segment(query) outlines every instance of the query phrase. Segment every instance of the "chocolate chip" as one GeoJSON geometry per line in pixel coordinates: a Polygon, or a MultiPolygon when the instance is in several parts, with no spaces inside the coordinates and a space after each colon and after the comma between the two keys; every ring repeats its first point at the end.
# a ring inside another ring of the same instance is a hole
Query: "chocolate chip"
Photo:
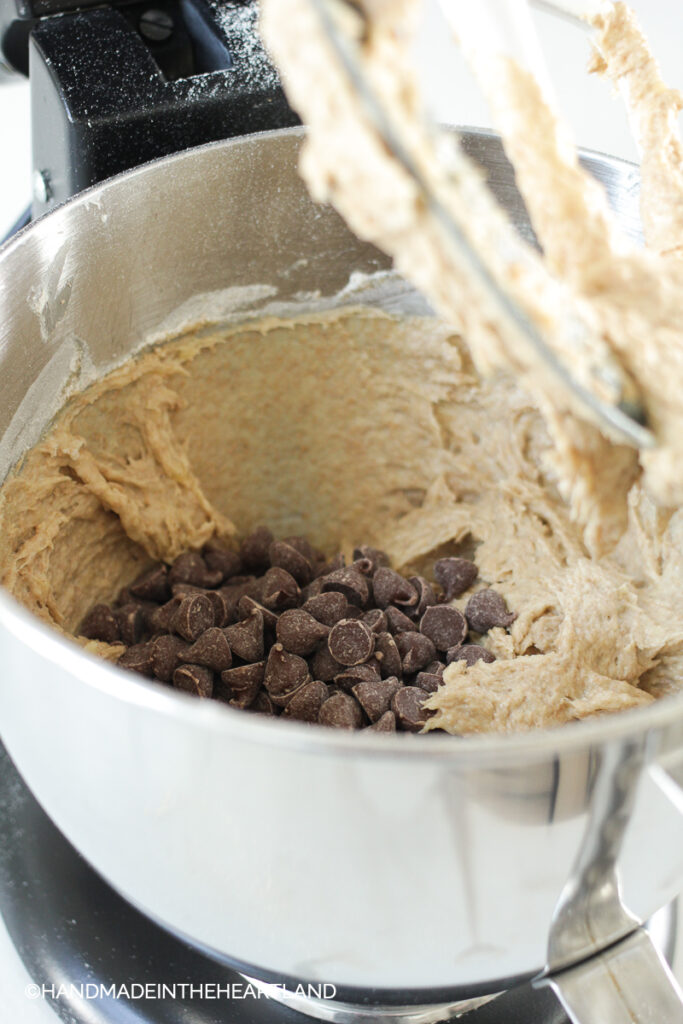
{"type": "Polygon", "coordinates": [[[439,559],[434,566],[434,576],[436,581],[442,588],[444,592],[444,600],[449,601],[460,596],[473,584],[478,575],[478,569],[475,563],[466,559],[454,557],[439,559]]]}
{"type": "Polygon", "coordinates": [[[442,676],[437,674],[421,671],[416,675],[415,685],[427,692],[435,692],[443,682],[442,676]]]}
{"type": "Polygon", "coordinates": [[[328,592],[309,597],[303,605],[303,610],[309,613],[319,622],[327,626],[332,626],[344,618],[348,607],[348,603],[345,596],[339,592],[328,592]]]}
{"type": "Polygon", "coordinates": [[[287,571],[296,581],[300,586],[304,586],[312,580],[313,567],[310,561],[295,548],[283,541],[274,541],[269,548],[269,557],[272,567],[278,567],[287,571]]]}
{"type": "Polygon", "coordinates": [[[353,557],[356,561],[362,559],[369,561],[371,564],[370,574],[373,575],[380,566],[388,567],[390,563],[389,555],[379,549],[367,545],[363,545],[353,549],[353,557]]]}
{"type": "Polygon", "coordinates": [[[324,682],[316,680],[304,684],[296,692],[283,711],[283,716],[297,720],[312,723],[317,722],[322,705],[328,698],[328,689],[324,682]]]}
{"type": "Polygon", "coordinates": [[[396,732],[396,717],[393,711],[386,711],[377,722],[366,727],[366,731],[372,731],[386,733],[396,732]]]}
{"type": "Polygon", "coordinates": [[[374,634],[378,634],[382,632],[386,632],[388,628],[388,622],[386,614],[380,609],[375,608],[363,613],[362,620],[374,634]]]}
{"type": "Polygon", "coordinates": [[[222,573],[220,582],[224,582],[229,579],[239,574],[242,570],[242,562],[237,552],[225,549],[210,541],[203,549],[203,556],[205,564],[210,571],[222,573]]]}
{"type": "Polygon", "coordinates": [[[402,677],[402,660],[394,638],[389,632],[377,634],[375,641],[375,657],[379,665],[380,673],[383,678],[388,678],[394,676],[402,677]]]}
{"type": "Polygon", "coordinates": [[[214,683],[213,672],[204,666],[189,664],[178,667],[173,674],[173,684],[175,688],[204,698],[210,698],[213,694],[214,683]]]}
{"type": "Polygon", "coordinates": [[[142,638],[145,628],[145,615],[142,606],[137,603],[129,603],[116,610],[114,613],[119,629],[121,642],[127,646],[131,646],[140,642],[142,638]]]}
{"type": "Polygon", "coordinates": [[[174,582],[171,587],[173,596],[179,596],[184,597],[193,594],[201,593],[205,595],[208,591],[204,588],[185,582],[174,582]]]}
{"type": "Polygon", "coordinates": [[[428,607],[420,621],[420,632],[431,640],[437,649],[444,652],[456,645],[460,644],[465,640],[468,631],[466,617],[456,608],[444,604],[428,607]]]}
{"type": "Polygon", "coordinates": [[[317,563],[323,560],[324,556],[320,552],[316,550],[306,537],[299,535],[289,536],[284,538],[284,542],[292,547],[300,553],[312,566],[317,563]]]}
{"type": "Polygon", "coordinates": [[[149,677],[153,677],[153,643],[146,642],[129,647],[118,660],[118,665],[129,670],[134,671],[149,677]]]}
{"type": "Polygon", "coordinates": [[[258,662],[264,658],[264,620],[260,611],[254,608],[246,619],[234,625],[224,628],[223,632],[228,642],[233,655],[247,662],[258,662]]]}
{"type": "Polygon", "coordinates": [[[358,620],[362,620],[364,614],[362,609],[352,604],[347,603],[347,607],[346,612],[344,618],[349,619],[358,620]]]}
{"type": "Polygon", "coordinates": [[[428,608],[437,604],[438,600],[433,588],[427,579],[420,576],[410,576],[409,581],[416,591],[418,595],[418,600],[416,606],[410,610],[410,614],[414,619],[419,620],[428,608]]]}
{"type": "Polygon", "coordinates": [[[465,616],[470,627],[474,631],[481,634],[496,626],[508,628],[514,621],[517,615],[509,612],[504,597],[490,587],[479,591],[472,595],[465,608],[465,616]]]}
{"type": "Polygon", "coordinates": [[[378,679],[359,682],[351,690],[372,723],[376,722],[389,710],[393,696],[402,687],[397,677],[393,676],[383,680],[378,679]]]}
{"type": "Polygon", "coordinates": [[[393,697],[391,703],[391,708],[396,716],[398,727],[404,731],[419,732],[426,722],[430,713],[422,706],[426,696],[425,691],[418,687],[408,686],[398,690],[393,697]]]}
{"type": "Polygon", "coordinates": [[[182,652],[188,649],[188,645],[180,637],[170,634],[157,637],[152,644],[152,658],[153,672],[157,679],[163,682],[170,683],[176,668],[180,665],[182,652]]]}
{"type": "Polygon", "coordinates": [[[217,627],[209,627],[198,639],[195,643],[181,652],[180,661],[205,666],[217,672],[229,669],[232,664],[232,655],[230,646],[224,630],[217,627]]]}
{"type": "Polygon", "coordinates": [[[370,578],[375,570],[372,560],[365,558],[358,558],[353,561],[349,567],[353,569],[362,575],[370,578]]]}
{"type": "Polygon", "coordinates": [[[236,586],[234,592],[230,594],[230,586],[218,590],[201,588],[185,583],[173,584],[173,595],[184,597],[194,594],[201,594],[208,598],[212,605],[214,612],[214,625],[219,626],[226,625],[235,620],[237,604],[244,591],[250,588],[246,585],[236,586]]]}
{"type": "Polygon", "coordinates": [[[176,595],[167,602],[154,610],[148,617],[148,626],[153,632],[162,633],[170,631],[178,610],[184,598],[180,595],[176,595]]]}
{"type": "Polygon", "coordinates": [[[279,567],[272,567],[264,574],[260,601],[269,610],[277,612],[297,606],[300,593],[299,587],[292,575],[284,569],[279,567]]]}
{"type": "Polygon", "coordinates": [[[225,625],[238,621],[238,608],[243,597],[250,597],[255,601],[259,600],[263,586],[263,582],[255,577],[249,577],[236,582],[239,577],[235,577],[218,591],[224,600],[226,611],[225,625]]]}
{"type": "Polygon", "coordinates": [[[141,599],[135,597],[128,586],[121,588],[114,603],[115,606],[121,606],[141,599]]]}
{"type": "Polygon", "coordinates": [[[346,563],[345,556],[341,552],[337,554],[330,560],[316,567],[316,577],[326,576],[339,569],[345,567],[346,563]]]}
{"type": "Polygon", "coordinates": [[[266,664],[264,683],[273,703],[280,706],[285,706],[300,686],[309,681],[309,670],[306,661],[299,656],[285,651],[282,645],[278,643],[271,648],[266,664]]]}
{"type": "Polygon", "coordinates": [[[230,589],[244,586],[251,590],[260,592],[262,586],[261,579],[253,574],[245,574],[232,577],[221,589],[230,589]]]}
{"type": "Polygon", "coordinates": [[[157,563],[140,575],[130,586],[130,593],[134,596],[143,600],[164,603],[171,598],[170,584],[167,565],[161,563],[157,563]]]}
{"type": "Polygon", "coordinates": [[[432,640],[420,633],[413,632],[399,633],[395,638],[395,642],[401,657],[403,675],[409,675],[424,669],[429,662],[435,660],[436,650],[432,640]]]}
{"type": "Polygon", "coordinates": [[[265,690],[260,689],[251,705],[246,710],[268,716],[272,716],[276,714],[277,710],[273,704],[265,690]]]}
{"type": "Polygon", "coordinates": [[[230,609],[223,593],[219,590],[206,590],[205,595],[211,603],[214,611],[214,622],[216,627],[221,627],[227,624],[230,620],[230,609]]]}
{"type": "Polygon", "coordinates": [[[377,570],[373,578],[374,597],[377,606],[383,609],[391,605],[399,605],[401,609],[416,606],[418,599],[418,594],[414,587],[403,576],[391,569],[381,566],[377,570]]]}
{"type": "Polygon", "coordinates": [[[86,616],[81,624],[80,635],[90,639],[97,640],[112,644],[118,642],[120,638],[119,625],[112,610],[106,604],[96,604],[86,616]]]}
{"type": "Polygon", "coordinates": [[[334,676],[333,681],[336,686],[348,692],[352,691],[354,686],[365,681],[377,680],[381,679],[378,663],[374,661],[346,668],[334,676]]]}
{"type": "MultiPolygon", "coordinates": [[[[352,564],[347,566],[341,553],[325,564],[322,556],[304,536],[292,536],[276,541],[264,526],[243,540],[238,554],[211,540],[200,552],[190,551],[179,556],[170,568],[157,562],[121,591],[116,605],[94,607],[83,626],[129,645],[119,664],[198,695],[210,695],[241,709],[342,728],[361,728],[369,720],[374,731],[418,730],[430,715],[421,704],[441,684],[445,665],[438,659],[495,660],[482,646],[461,643],[467,637],[467,620],[458,610],[439,602],[430,582],[417,574],[407,579],[391,569],[386,553],[366,545],[354,548],[352,564]],[[153,641],[139,642],[151,633],[153,641]]],[[[434,573],[448,595],[463,579],[474,580],[477,566],[463,559],[440,559],[434,573]]],[[[514,619],[495,590],[472,597],[467,607],[476,616],[478,601],[487,612],[501,602],[505,626],[514,619]]]]}
{"type": "Polygon", "coordinates": [[[147,634],[155,634],[161,632],[152,625],[152,619],[154,615],[159,609],[159,605],[152,602],[142,601],[138,601],[143,613],[145,625],[145,630],[147,634]]]}
{"type": "Polygon", "coordinates": [[[388,625],[388,631],[394,634],[402,632],[418,630],[418,625],[399,609],[393,606],[389,606],[385,609],[388,625]]]}
{"type": "Polygon", "coordinates": [[[304,602],[308,601],[308,599],[319,595],[322,591],[323,577],[316,577],[311,582],[301,589],[300,601],[304,602]]]}
{"type": "Polygon", "coordinates": [[[243,595],[240,599],[237,608],[240,620],[245,619],[254,611],[258,611],[262,614],[264,623],[264,631],[271,639],[274,638],[277,626],[278,616],[254,599],[247,595],[243,595]]]}
{"type": "Polygon", "coordinates": [[[374,650],[375,640],[374,635],[366,624],[359,620],[343,619],[331,629],[328,639],[328,648],[333,657],[341,664],[347,666],[358,665],[368,660],[374,650]]]}
{"type": "Polygon", "coordinates": [[[322,640],[326,638],[329,632],[329,627],[323,625],[302,608],[286,610],[280,616],[277,623],[276,632],[277,639],[287,651],[305,657],[313,653],[322,640]]]}
{"type": "Polygon", "coordinates": [[[268,528],[261,526],[242,541],[239,554],[243,565],[248,571],[262,572],[270,565],[268,553],[269,548],[274,539],[273,535],[268,528]]]}
{"type": "Polygon", "coordinates": [[[330,653],[326,643],[322,645],[309,660],[311,675],[316,679],[321,680],[327,683],[332,681],[336,675],[344,671],[344,666],[337,662],[330,653]]]}
{"type": "Polygon", "coordinates": [[[362,712],[359,704],[351,695],[339,692],[332,695],[323,703],[319,713],[318,721],[322,725],[335,728],[350,729],[359,729],[363,721],[362,712]]]}
{"type": "Polygon", "coordinates": [[[465,644],[452,647],[447,653],[447,663],[450,664],[455,661],[460,660],[465,661],[468,667],[480,660],[487,663],[491,663],[497,660],[494,654],[482,646],[474,644],[465,644]]]}
{"type": "Polygon", "coordinates": [[[326,576],[323,582],[323,593],[336,592],[343,594],[351,605],[358,607],[364,607],[369,599],[369,590],[368,583],[364,576],[351,567],[337,569],[326,576]]]}
{"type": "Polygon", "coordinates": [[[231,668],[221,672],[219,681],[215,684],[216,694],[220,699],[228,701],[235,707],[244,708],[250,707],[254,702],[264,681],[266,662],[262,661],[257,663],[231,668]]]}
{"type": "Polygon", "coordinates": [[[200,553],[195,551],[182,554],[175,559],[169,571],[169,580],[171,584],[178,583],[188,583],[203,588],[217,587],[222,581],[222,572],[209,569],[200,553]]]}
{"type": "Polygon", "coordinates": [[[172,629],[190,643],[195,642],[204,631],[214,625],[214,613],[211,601],[204,594],[196,594],[183,597],[172,622],[172,629]]]}

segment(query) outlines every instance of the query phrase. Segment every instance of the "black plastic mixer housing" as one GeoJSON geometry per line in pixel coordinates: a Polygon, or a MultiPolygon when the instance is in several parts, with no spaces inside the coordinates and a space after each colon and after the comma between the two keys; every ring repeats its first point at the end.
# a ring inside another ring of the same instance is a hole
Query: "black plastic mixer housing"
{"type": "Polygon", "coordinates": [[[30,76],[33,171],[33,218],[100,180],[155,158],[206,142],[300,123],[286,102],[275,71],[256,32],[257,7],[253,0],[156,0],[146,3],[117,0],[104,6],[99,0],[0,0],[0,49],[5,68],[30,76]]]}

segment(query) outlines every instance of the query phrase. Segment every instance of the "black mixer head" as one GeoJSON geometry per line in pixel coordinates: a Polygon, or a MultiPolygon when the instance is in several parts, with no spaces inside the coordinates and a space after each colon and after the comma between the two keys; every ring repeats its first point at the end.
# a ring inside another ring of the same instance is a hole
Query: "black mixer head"
{"type": "Polygon", "coordinates": [[[119,0],[104,6],[96,0],[0,0],[0,46],[6,64],[30,76],[34,172],[34,216],[98,181],[156,157],[218,139],[297,124],[298,120],[287,104],[276,73],[257,35],[257,6],[254,0],[119,0]]]}

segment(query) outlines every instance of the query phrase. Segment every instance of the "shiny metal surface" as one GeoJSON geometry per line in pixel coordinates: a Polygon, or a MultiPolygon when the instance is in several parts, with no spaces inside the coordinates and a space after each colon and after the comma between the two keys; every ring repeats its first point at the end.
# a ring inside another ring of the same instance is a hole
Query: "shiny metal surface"
{"type": "Polygon", "coordinates": [[[639,930],[608,951],[599,954],[586,963],[555,976],[550,983],[573,1024],[678,1024],[683,1023],[683,992],[668,966],[644,930],[639,930]]]}
{"type": "MultiPolygon", "coordinates": [[[[269,973],[397,994],[394,1002],[444,1002],[494,992],[547,967],[550,932],[569,905],[567,931],[552,934],[563,959],[579,960],[626,933],[677,894],[683,880],[683,820],[679,787],[683,761],[683,695],[634,712],[535,734],[455,740],[449,737],[340,735],[302,725],[263,720],[134,678],[66,643],[0,592],[0,733],[15,763],[55,823],[107,880],[149,915],[267,980],[269,973]],[[571,880],[608,879],[619,902],[606,933],[595,929],[594,901],[575,902],[571,880]],[[609,779],[623,764],[626,792],[610,794],[609,779]],[[608,843],[612,819],[619,833],[608,843]]],[[[42,430],[60,403],[64,382],[78,385],[127,355],[184,304],[208,293],[194,309],[215,308],[217,295],[239,286],[268,285],[252,305],[316,291],[334,297],[354,273],[387,269],[385,258],[353,237],[333,211],[312,205],[295,170],[300,130],[229,141],[174,156],[101,185],[37,222],[0,251],[0,476],[42,430]]],[[[493,187],[510,197],[514,186],[496,139],[479,134],[465,138],[492,172],[493,187]]],[[[633,210],[634,169],[594,156],[616,207],[633,210]]],[[[416,297],[397,285],[389,306],[397,311],[416,297]]]]}
{"type": "Polygon", "coordinates": [[[605,952],[565,971],[536,980],[505,993],[437,1005],[417,1006],[385,1006],[373,1004],[352,1004],[300,994],[244,976],[246,980],[267,996],[315,1019],[332,1024],[430,1024],[457,1019],[492,1002],[487,1021],[521,1020],[520,1009],[524,1007],[528,1020],[545,1021],[554,1013],[538,999],[537,991],[550,988],[574,1024],[621,1024],[625,1008],[635,1014],[644,1006],[654,1014],[663,1007],[667,1011],[657,1016],[624,1018],[632,1024],[658,1024],[662,1021],[672,1024],[680,1019],[683,1008],[680,998],[680,987],[673,972],[678,950],[677,906],[674,902],[655,914],[642,929],[628,936],[605,952]],[[636,1001],[624,1002],[629,988],[619,986],[619,975],[632,966],[637,984],[631,986],[630,996],[636,995],[636,1001]],[[617,1006],[617,1014],[605,1015],[605,1003],[617,1006]]]}
{"type": "Polygon", "coordinates": [[[492,995],[448,1003],[406,1006],[371,1004],[346,1003],[336,1000],[324,999],[283,991],[281,987],[265,983],[245,975],[245,979],[268,997],[288,1006],[292,1009],[329,1024],[439,1024],[454,1019],[481,1007],[497,997],[492,995]]]}
{"type": "Polygon", "coordinates": [[[587,947],[607,947],[616,937],[626,934],[638,925],[622,902],[617,867],[624,836],[633,808],[639,776],[644,762],[642,741],[635,740],[610,749],[603,757],[594,781],[591,812],[583,842],[555,911],[549,939],[548,966],[553,972],[576,961],[587,947]]]}

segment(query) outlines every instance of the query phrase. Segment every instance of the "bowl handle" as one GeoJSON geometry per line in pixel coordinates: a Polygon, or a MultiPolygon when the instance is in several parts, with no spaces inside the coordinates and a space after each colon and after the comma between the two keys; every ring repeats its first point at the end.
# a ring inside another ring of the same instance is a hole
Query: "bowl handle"
{"type": "Polygon", "coordinates": [[[650,1024],[657,1022],[669,1024],[683,1024],[683,993],[664,958],[655,947],[646,931],[641,928],[605,951],[573,967],[548,977],[537,983],[539,987],[545,985],[550,986],[561,1003],[572,1024],[650,1024]]]}
{"type": "Polygon", "coordinates": [[[649,750],[651,738],[644,736],[624,740],[602,749],[597,763],[591,795],[591,806],[584,836],[578,854],[555,909],[549,937],[546,973],[551,976],[582,961],[593,952],[597,953],[631,934],[643,923],[642,918],[631,913],[623,901],[619,866],[628,832],[631,861],[638,853],[639,833],[642,829],[644,808],[649,816],[648,823],[665,835],[675,821],[676,836],[680,836],[680,822],[683,815],[683,748],[653,758],[649,750]],[[632,825],[634,813],[638,808],[640,829],[632,825]],[[665,800],[652,799],[659,793],[665,800]]]}
{"type": "MultiPolygon", "coordinates": [[[[620,933],[633,919],[621,902],[618,879],[615,867],[630,814],[638,775],[643,765],[645,743],[624,744],[606,753],[596,781],[594,812],[575,870],[558,908],[550,946],[556,962],[573,948],[578,949],[590,933],[596,940],[620,933]]],[[[554,971],[535,983],[536,987],[550,986],[560,1001],[572,1024],[648,1024],[655,1022],[683,1024],[683,993],[666,962],[643,927],[638,927],[606,949],[571,967],[554,971]]],[[[683,815],[683,751],[678,749],[648,764],[646,770],[649,779],[663,794],[673,809],[683,815]]]]}

